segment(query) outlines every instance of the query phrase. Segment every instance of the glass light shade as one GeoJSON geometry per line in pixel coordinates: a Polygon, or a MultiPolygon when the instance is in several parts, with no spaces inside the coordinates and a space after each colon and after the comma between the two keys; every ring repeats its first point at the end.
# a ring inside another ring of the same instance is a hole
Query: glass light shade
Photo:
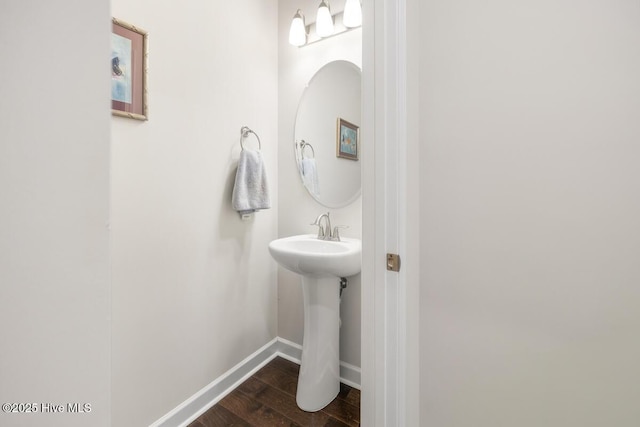
{"type": "Polygon", "coordinates": [[[291,25],[289,35],[289,43],[294,46],[303,46],[306,42],[306,29],[304,17],[299,9],[294,16],[291,25]]]}
{"type": "Polygon", "coordinates": [[[353,28],[358,27],[362,25],[362,12],[360,2],[360,0],[347,0],[344,11],[343,18],[343,24],[348,28],[353,28]]]}
{"type": "Polygon", "coordinates": [[[330,10],[327,2],[323,0],[320,5],[317,12],[316,23],[316,32],[318,36],[323,37],[327,37],[333,35],[334,29],[334,25],[330,10]]]}

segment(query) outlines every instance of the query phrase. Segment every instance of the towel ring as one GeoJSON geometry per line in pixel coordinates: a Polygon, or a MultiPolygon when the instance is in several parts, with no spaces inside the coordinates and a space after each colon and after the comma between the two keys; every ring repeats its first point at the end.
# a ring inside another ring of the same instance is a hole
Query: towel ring
{"type": "Polygon", "coordinates": [[[247,138],[250,133],[254,134],[258,141],[260,151],[261,149],[261,142],[259,136],[252,130],[248,127],[244,125],[241,129],[241,133],[240,144],[243,151],[244,147],[243,142],[245,138],[247,138]]]}
{"type": "Polygon", "coordinates": [[[304,149],[308,147],[311,148],[313,158],[315,158],[315,151],[312,145],[303,140],[302,139],[300,143],[301,149],[301,154],[303,155],[302,157],[304,158],[304,149]]]}

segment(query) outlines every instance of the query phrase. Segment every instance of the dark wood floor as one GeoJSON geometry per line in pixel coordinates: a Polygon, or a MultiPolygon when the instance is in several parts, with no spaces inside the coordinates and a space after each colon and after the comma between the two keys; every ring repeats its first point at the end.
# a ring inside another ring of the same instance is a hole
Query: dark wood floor
{"type": "Polygon", "coordinates": [[[255,427],[288,426],[312,427],[321,426],[360,426],[360,391],[343,384],[339,394],[335,400],[322,410],[314,413],[305,412],[297,407],[295,399],[299,366],[278,356],[192,423],[188,427],[209,427],[250,426],[255,427]]]}

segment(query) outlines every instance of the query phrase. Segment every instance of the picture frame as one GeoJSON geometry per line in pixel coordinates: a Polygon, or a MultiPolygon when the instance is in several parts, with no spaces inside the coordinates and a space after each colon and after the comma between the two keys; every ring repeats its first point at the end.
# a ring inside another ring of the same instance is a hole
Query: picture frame
{"type": "Polygon", "coordinates": [[[112,18],[111,57],[111,103],[113,115],[144,121],[148,120],[147,86],[148,54],[148,33],[140,28],[116,18],[112,18]]]}
{"type": "Polygon", "coordinates": [[[337,157],[352,160],[359,160],[359,127],[341,118],[338,117],[337,124],[336,153],[337,157]]]}

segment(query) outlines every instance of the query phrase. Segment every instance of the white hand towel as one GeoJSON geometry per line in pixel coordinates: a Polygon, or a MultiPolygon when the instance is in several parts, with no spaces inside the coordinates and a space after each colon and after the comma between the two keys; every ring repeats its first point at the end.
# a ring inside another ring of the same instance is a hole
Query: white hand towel
{"type": "Polygon", "coordinates": [[[301,164],[302,162],[302,172],[304,185],[308,189],[310,193],[317,197],[321,196],[320,195],[320,190],[319,181],[315,159],[313,158],[303,158],[301,164]]]}
{"type": "Polygon", "coordinates": [[[260,151],[245,149],[241,152],[232,195],[232,207],[242,215],[252,213],[261,209],[269,209],[271,206],[265,167],[260,151]]]}

